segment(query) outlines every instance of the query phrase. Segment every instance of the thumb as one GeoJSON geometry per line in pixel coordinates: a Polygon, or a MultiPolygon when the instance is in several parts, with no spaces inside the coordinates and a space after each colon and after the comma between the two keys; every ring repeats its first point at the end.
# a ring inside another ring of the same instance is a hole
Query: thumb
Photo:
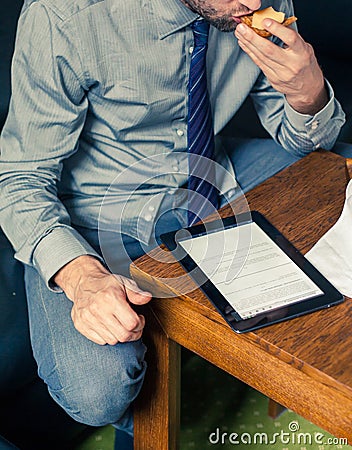
{"type": "Polygon", "coordinates": [[[148,303],[151,299],[152,298],[152,294],[150,292],[142,290],[137,284],[134,280],[125,277],[121,277],[125,288],[126,295],[129,301],[134,304],[140,304],[140,305],[148,303]]]}

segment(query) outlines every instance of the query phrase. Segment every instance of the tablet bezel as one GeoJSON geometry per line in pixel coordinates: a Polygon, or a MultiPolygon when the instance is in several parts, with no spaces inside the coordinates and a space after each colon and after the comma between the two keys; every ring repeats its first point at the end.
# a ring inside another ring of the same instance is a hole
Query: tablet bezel
{"type": "Polygon", "coordinates": [[[344,299],[342,294],[297,250],[291,242],[287,239],[258,211],[253,211],[221,219],[166,233],[160,236],[161,240],[174,255],[181,265],[185,269],[214,306],[235,332],[240,333],[251,331],[300,316],[341,303],[344,299]],[[324,294],[312,297],[281,307],[267,311],[246,319],[242,319],[232,306],[208,278],[191,257],[178,243],[178,237],[184,233],[195,237],[246,224],[254,221],[280,249],[281,248],[294,263],[322,290],[324,294]]]}

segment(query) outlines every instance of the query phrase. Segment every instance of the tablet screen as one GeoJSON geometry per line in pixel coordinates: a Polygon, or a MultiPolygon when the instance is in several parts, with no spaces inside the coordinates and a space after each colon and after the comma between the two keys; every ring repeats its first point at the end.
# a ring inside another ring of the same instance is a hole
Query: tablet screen
{"type": "MultiPolygon", "coordinates": [[[[162,242],[171,250],[178,261],[212,303],[228,324],[238,333],[251,331],[338,304],[345,299],[342,295],[263,215],[256,211],[250,211],[251,214],[245,213],[166,233],[161,236],[162,242]]],[[[182,285],[182,293],[187,294],[188,286],[193,289],[195,285],[182,282],[177,289],[182,285]]]]}
{"type": "Polygon", "coordinates": [[[208,234],[178,239],[178,243],[194,261],[206,276],[233,307],[242,320],[310,298],[324,294],[323,292],[293,261],[254,221],[242,225],[221,230],[208,234]]]}

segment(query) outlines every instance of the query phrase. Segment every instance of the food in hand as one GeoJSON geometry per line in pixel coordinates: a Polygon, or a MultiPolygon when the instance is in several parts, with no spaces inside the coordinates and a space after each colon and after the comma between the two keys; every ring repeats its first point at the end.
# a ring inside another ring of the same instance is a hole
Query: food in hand
{"type": "Polygon", "coordinates": [[[272,35],[269,31],[265,30],[262,24],[263,20],[268,18],[276,21],[280,23],[285,26],[289,26],[298,19],[294,16],[285,18],[285,13],[276,11],[271,7],[269,7],[264,9],[256,11],[250,15],[246,15],[241,17],[241,21],[251,28],[259,35],[263,37],[269,37],[272,35]]]}

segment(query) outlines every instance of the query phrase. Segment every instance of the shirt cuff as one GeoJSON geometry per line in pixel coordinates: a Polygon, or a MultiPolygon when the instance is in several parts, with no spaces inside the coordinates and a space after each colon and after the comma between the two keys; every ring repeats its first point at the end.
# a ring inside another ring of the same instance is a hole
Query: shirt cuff
{"type": "Polygon", "coordinates": [[[104,265],[104,260],[75,229],[67,227],[55,227],[39,241],[33,254],[33,265],[38,271],[45,281],[49,290],[59,293],[63,291],[52,281],[52,277],[65,265],[77,257],[84,255],[88,255],[98,258],[104,265]]]}
{"type": "Polygon", "coordinates": [[[314,116],[306,114],[302,114],[294,110],[285,99],[285,113],[291,125],[299,132],[304,132],[311,136],[314,132],[318,132],[321,128],[325,126],[334,114],[335,110],[334,99],[335,98],[333,89],[327,80],[325,80],[325,84],[328,91],[329,100],[325,107],[318,112],[314,116]]]}

